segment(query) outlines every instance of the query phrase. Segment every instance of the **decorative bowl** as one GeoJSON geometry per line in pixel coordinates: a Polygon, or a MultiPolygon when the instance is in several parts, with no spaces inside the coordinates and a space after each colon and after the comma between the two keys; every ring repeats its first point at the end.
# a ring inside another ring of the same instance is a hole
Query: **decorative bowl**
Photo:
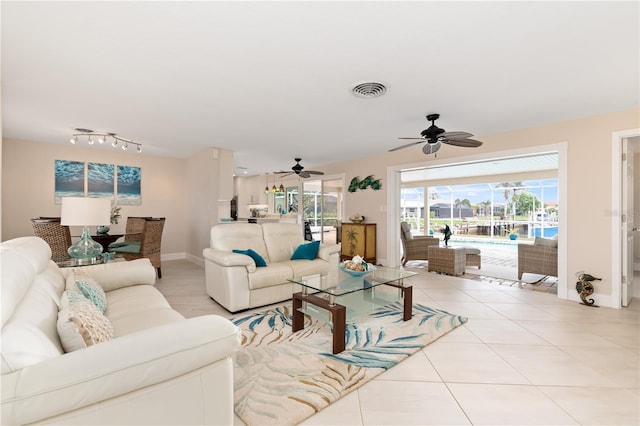
{"type": "Polygon", "coordinates": [[[353,276],[363,276],[367,274],[376,270],[377,269],[374,264],[368,263],[368,269],[364,271],[357,271],[345,268],[342,262],[339,266],[340,269],[345,272],[353,276]]]}
{"type": "Polygon", "coordinates": [[[362,215],[361,219],[350,219],[351,222],[356,223],[364,223],[365,221],[365,217],[363,216],[362,215]]]}

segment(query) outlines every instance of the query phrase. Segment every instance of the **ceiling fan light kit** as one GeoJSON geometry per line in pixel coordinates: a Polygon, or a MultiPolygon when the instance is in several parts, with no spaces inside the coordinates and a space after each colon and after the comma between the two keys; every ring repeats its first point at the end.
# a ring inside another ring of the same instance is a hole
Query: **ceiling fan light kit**
{"type": "Polygon", "coordinates": [[[142,144],[129,139],[122,138],[115,133],[108,132],[106,133],[97,133],[92,130],[83,128],[75,128],[76,133],[73,134],[69,142],[75,145],[79,142],[79,137],[86,137],[88,145],[93,145],[95,142],[94,137],[97,137],[98,144],[103,144],[108,141],[108,138],[112,138],[111,146],[117,148],[119,143],[122,149],[126,151],[129,147],[129,145],[135,146],[138,153],[142,153],[142,144]]]}
{"type": "Polygon", "coordinates": [[[421,138],[415,138],[412,137],[408,138],[402,137],[398,139],[417,140],[389,150],[390,152],[405,148],[426,142],[422,149],[423,153],[427,154],[435,154],[440,148],[442,143],[460,147],[468,147],[473,148],[481,146],[482,142],[470,138],[474,134],[459,131],[447,132],[443,129],[435,125],[435,122],[441,115],[433,113],[426,116],[427,120],[431,122],[431,126],[421,132],[421,138]]]}

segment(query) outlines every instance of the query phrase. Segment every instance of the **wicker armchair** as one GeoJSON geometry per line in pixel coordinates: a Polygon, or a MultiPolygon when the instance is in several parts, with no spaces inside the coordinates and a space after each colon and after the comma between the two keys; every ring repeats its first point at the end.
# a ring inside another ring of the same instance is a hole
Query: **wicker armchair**
{"type": "Polygon", "coordinates": [[[60,217],[42,217],[32,219],[31,219],[35,236],[39,237],[45,240],[51,248],[53,261],[59,262],[71,259],[67,251],[72,244],[69,226],[61,226],[60,217]]]}
{"type": "Polygon", "coordinates": [[[401,262],[403,266],[410,260],[428,260],[428,246],[439,246],[440,242],[438,238],[427,236],[412,236],[410,225],[406,222],[401,222],[401,239],[403,251],[403,255],[401,259],[401,262]]]}
{"type": "Polygon", "coordinates": [[[125,235],[125,243],[114,243],[109,246],[109,251],[119,253],[127,260],[133,260],[141,258],[148,258],[153,266],[157,269],[158,277],[161,278],[161,241],[165,218],[135,217],[127,218],[126,234],[135,234],[133,235],[125,235]]]}
{"type": "Polygon", "coordinates": [[[527,244],[518,244],[518,280],[521,280],[524,273],[530,273],[548,276],[558,277],[558,260],[557,247],[546,245],[535,244],[531,245],[527,244]]]}

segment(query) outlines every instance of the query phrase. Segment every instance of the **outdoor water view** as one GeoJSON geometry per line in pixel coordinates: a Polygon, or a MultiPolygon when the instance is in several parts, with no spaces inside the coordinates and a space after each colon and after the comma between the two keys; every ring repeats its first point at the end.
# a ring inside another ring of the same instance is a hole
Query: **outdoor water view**
{"type": "Polygon", "coordinates": [[[401,220],[409,223],[416,235],[428,234],[433,235],[441,235],[445,224],[449,226],[454,236],[468,236],[474,239],[501,240],[532,239],[537,236],[550,238],[558,234],[558,189],[557,178],[537,180],[429,187],[425,196],[425,187],[403,188],[401,192],[401,220]]]}

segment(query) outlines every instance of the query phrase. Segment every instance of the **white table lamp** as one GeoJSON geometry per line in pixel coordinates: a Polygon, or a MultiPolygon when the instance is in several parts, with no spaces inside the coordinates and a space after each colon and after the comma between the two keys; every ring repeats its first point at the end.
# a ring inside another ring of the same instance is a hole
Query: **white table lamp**
{"type": "Polygon", "coordinates": [[[81,238],[68,249],[68,252],[71,257],[80,261],[96,258],[102,253],[103,249],[102,245],[93,240],[90,235],[88,226],[98,226],[110,223],[111,200],[105,198],[69,197],[63,197],[61,211],[61,225],[66,226],[84,226],[81,238]]]}

